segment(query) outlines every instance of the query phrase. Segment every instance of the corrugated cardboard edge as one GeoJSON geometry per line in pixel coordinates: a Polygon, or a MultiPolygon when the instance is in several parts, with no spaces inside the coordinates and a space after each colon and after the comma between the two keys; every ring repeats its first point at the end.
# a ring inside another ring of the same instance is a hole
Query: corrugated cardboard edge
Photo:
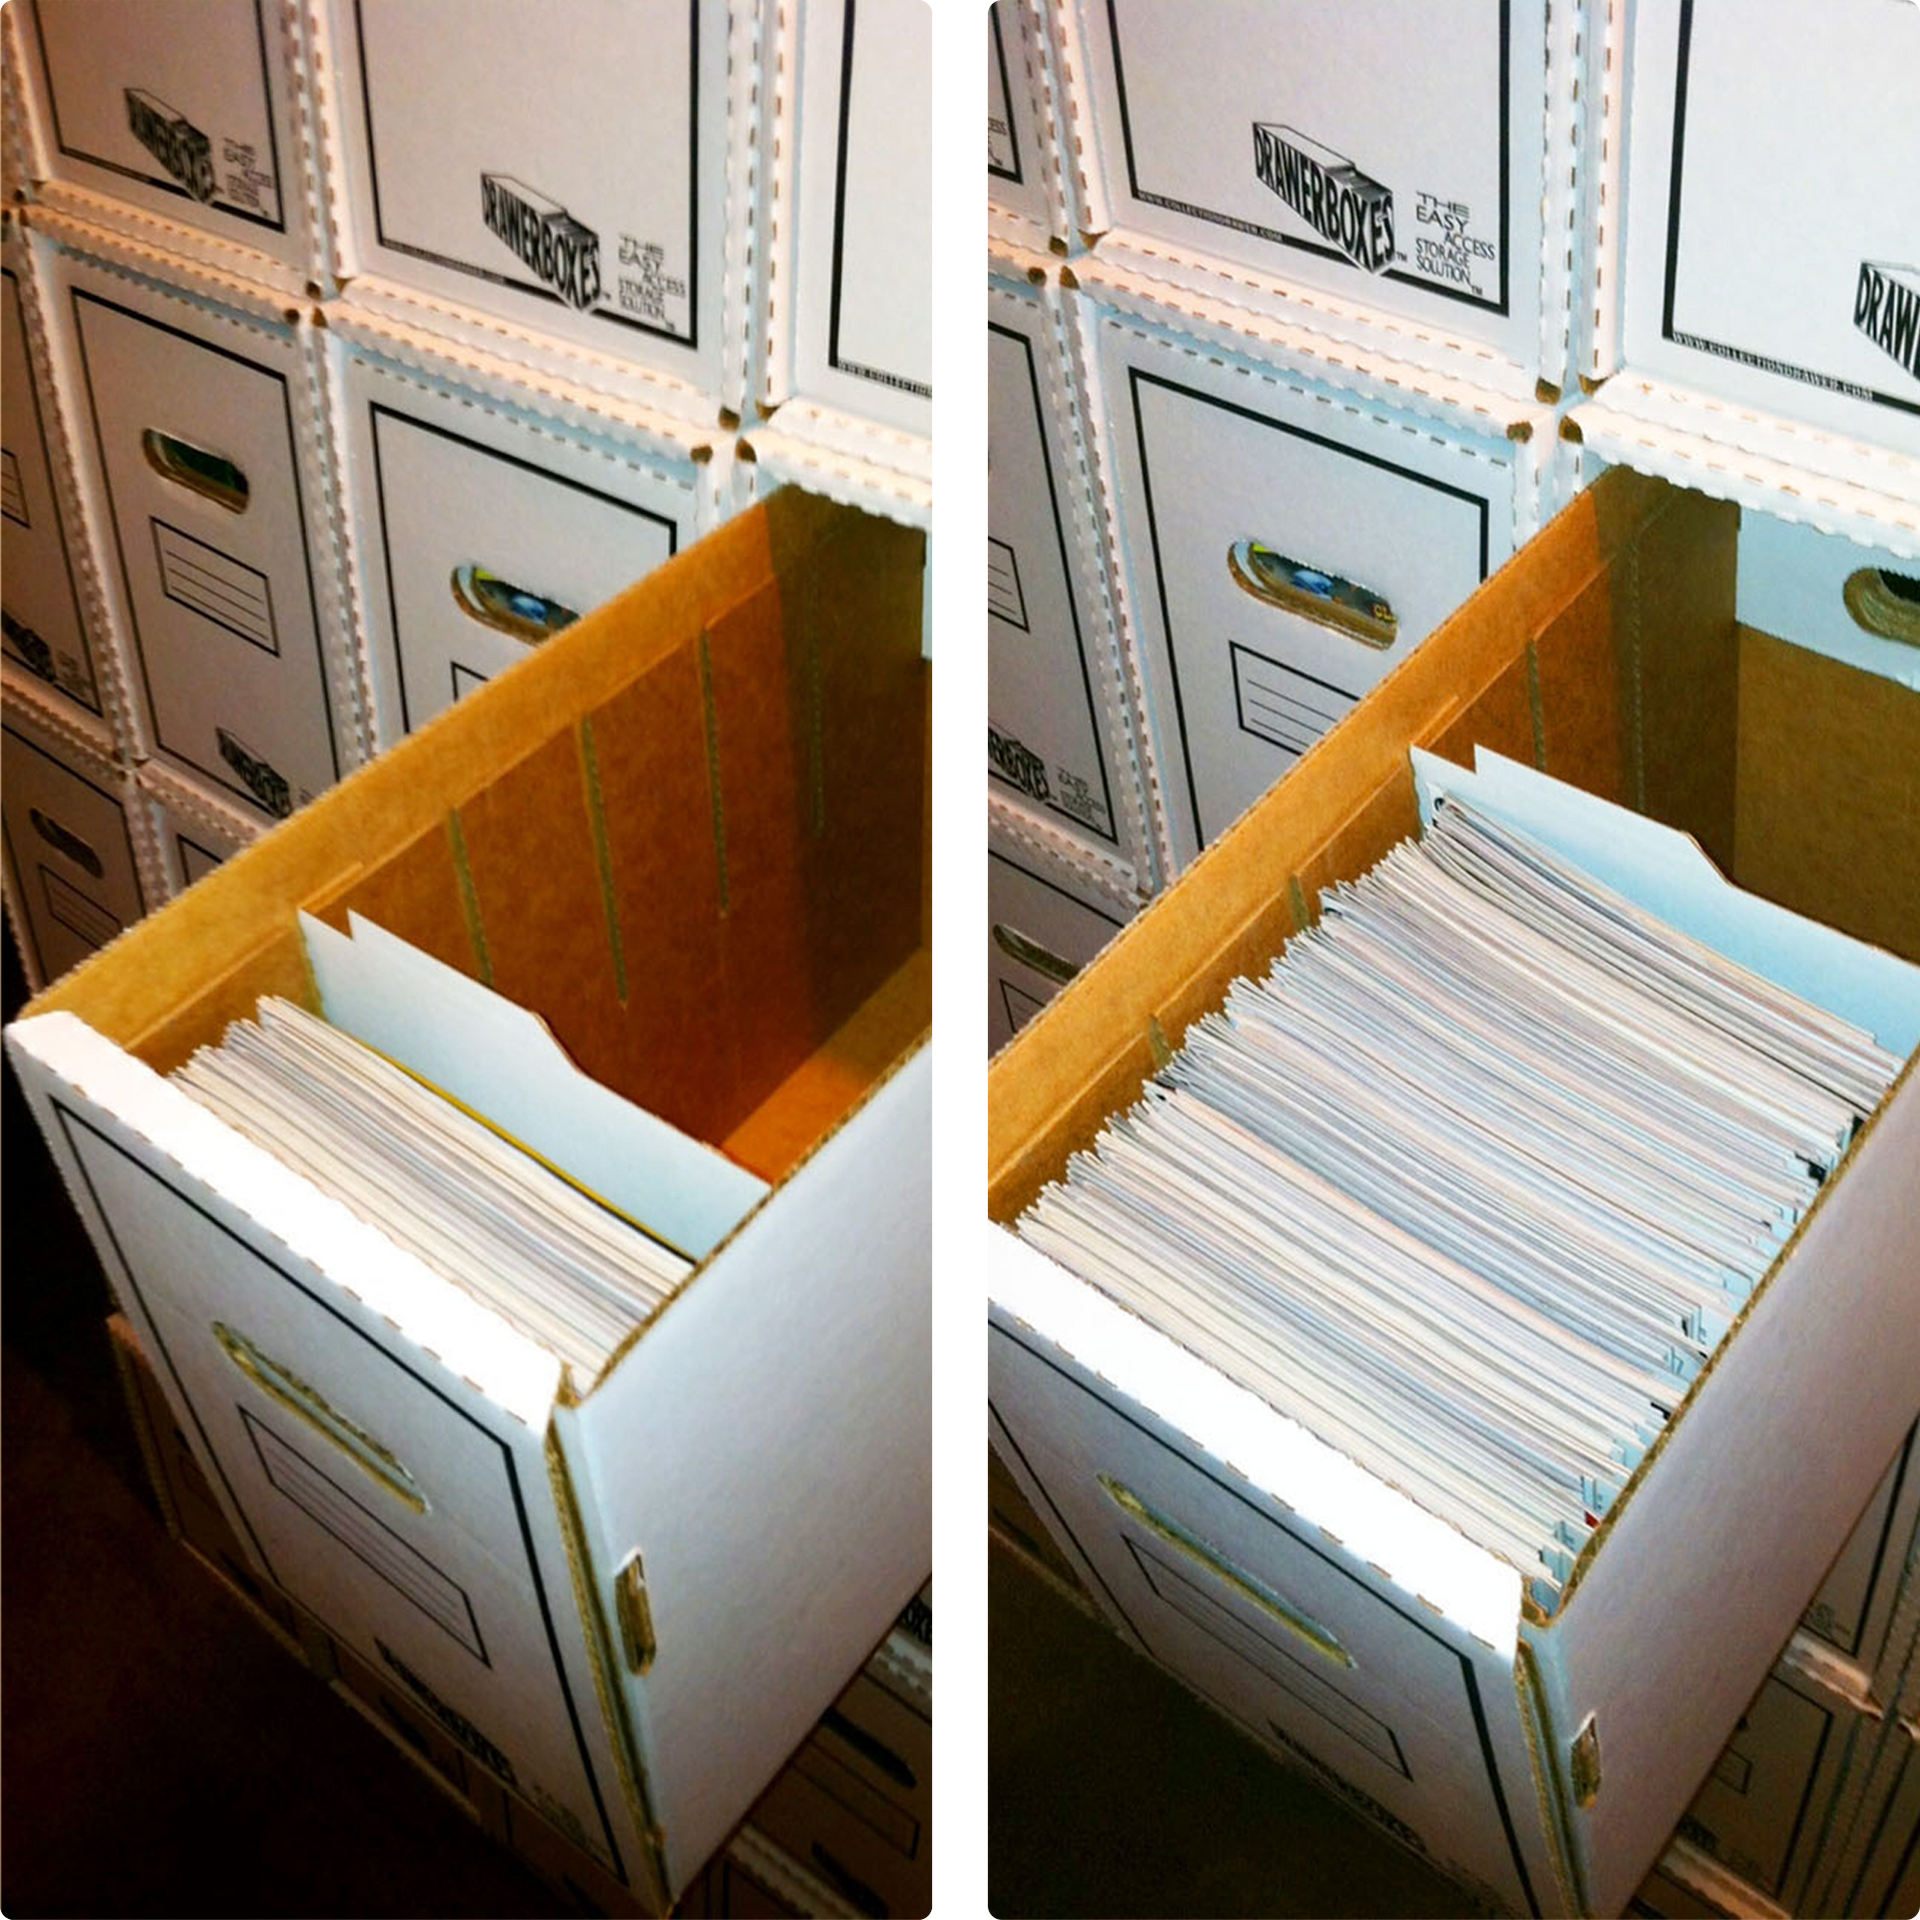
{"type": "Polygon", "coordinates": [[[990,242],[1043,254],[1069,250],[1074,233],[1069,219],[1061,143],[1062,130],[1053,108],[1058,87],[1051,70],[1051,44],[1036,0],[1008,0],[997,16],[1007,61],[1008,90],[1019,89],[1041,169],[1041,188],[1048,215],[1037,221],[996,201],[993,173],[987,179],[987,225],[990,242]]]}
{"type": "Polygon", "coordinates": [[[754,486],[761,495],[785,483],[924,531],[930,531],[933,511],[930,444],[800,400],[790,400],[768,422],[748,429],[741,440],[759,469],[754,486]],[[847,449],[858,445],[887,458],[871,460],[847,449]]]}
{"type": "Polygon", "coordinates": [[[1116,866],[1128,885],[1150,892],[1157,867],[1141,760],[1105,549],[1097,533],[1093,452],[1085,425],[1084,389],[1073,375],[1061,295],[1052,282],[1052,263],[1044,256],[990,247],[988,262],[988,318],[1000,307],[1023,309],[1036,318],[1041,350],[1037,355],[1043,430],[1067,533],[1069,587],[1077,597],[1083,651],[1095,682],[1101,748],[1113,776],[1118,844],[1112,854],[1060,825],[1051,834],[1084,847],[1095,861],[1116,866]]]}
{"type": "Polygon", "coordinates": [[[182,1536],[180,1517],[161,1462],[159,1445],[138,1380],[138,1370],[144,1363],[136,1333],[123,1313],[115,1310],[104,1323],[125,1406],[148,1476],[150,1486],[170,1536],[177,1542],[182,1536]]]}
{"type": "Polygon", "coordinates": [[[0,187],[9,202],[31,199],[36,182],[45,175],[44,144],[36,100],[27,79],[21,20],[23,9],[9,5],[0,11],[0,187]]]}
{"type": "Polygon", "coordinates": [[[1588,0],[1590,15],[1585,73],[1584,174],[1578,206],[1580,231],[1589,250],[1586,279],[1575,320],[1575,356],[1584,380],[1602,381],[1619,367],[1620,280],[1623,256],[1623,200],[1625,100],[1629,85],[1625,37],[1628,0],[1588,0]]]}
{"type": "Polygon", "coordinates": [[[174,884],[173,869],[166,841],[167,825],[182,823],[197,830],[213,843],[207,850],[218,852],[223,859],[251,844],[268,830],[262,822],[241,812],[224,799],[205,790],[198,782],[163,761],[146,761],[136,770],[135,782],[152,820],[162,872],[168,883],[164,897],[171,898],[184,889],[174,884]]]}
{"type": "MultiPolygon", "coordinates": [[[[42,246],[32,238],[25,209],[7,220],[6,264],[16,270],[30,368],[39,393],[60,520],[68,535],[67,554],[80,600],[80,615],[89,646],[102,711],[100,716],[123,760],[140,759],[143,749],[125,638],[113,615],[104,580],[106,551],[88,490],[80,485],[74,425],[80,417],[51,344],[52,321],[42,263],[42,246]]],[[[17,8],[4,14],[11,34],[17,8]]]]}
{"type": "Polygon", "coordinates": [[[757,275],[753,320],[758,344],[749,364],[756,380],[755,404],[769,413],[792,395],[794,378],[792,345],[797,258],[795,235],[799,194],[797,123],[798,111],[799,0],[765,0],[773,26],[762,42],[760,72],[759,166],[766,181],[755,206],[757,275]]]}

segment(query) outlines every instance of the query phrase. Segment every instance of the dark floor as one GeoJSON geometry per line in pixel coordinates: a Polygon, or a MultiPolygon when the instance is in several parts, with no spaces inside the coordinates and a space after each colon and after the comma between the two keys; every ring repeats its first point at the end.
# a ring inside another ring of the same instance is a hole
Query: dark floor
{"type": "Polygon", "coordinates": [[[996,1916],[1443,1916],[1476,1912],[1463,1892],[1265,1752],[1119,1640],[996,1539],[990,1565],[989,1902],[996,1916]]]}
{"type": "MultiPolygon", "coordinates": [[[[4,1295],[0,1297],[0,1485],[4,1498],[4,1562],[0,1569],[0,1777],[5,1783],[0,1908],[6,1915],[548,1915],[570,1911],[454,1808],[417,1771],[270,1636],[164,1531],[126,1415],[103,1323],[111,1305],[90,1249],[66,1202],[9,1068],[4,1095],[4,1295]]],[[[6,939],[6,1014],[22,994],[11,939],[6,939]]]]}

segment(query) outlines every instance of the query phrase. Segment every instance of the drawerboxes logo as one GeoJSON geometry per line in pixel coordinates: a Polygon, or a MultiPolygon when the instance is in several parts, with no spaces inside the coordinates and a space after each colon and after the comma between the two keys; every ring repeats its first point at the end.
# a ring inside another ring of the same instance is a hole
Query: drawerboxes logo
{"type": "Polygon", "coordinates": [[[210,202],[215,186],[209,137],[161,100],[142,89],[125,89],[130,129],[136,138],[197,201],[210,202]]]}
{"type": "Polygon", "coordinates": [[[1051,798],[1045,764],[1038,756],[1013,737],[1004,735],[989,726],[989,755],[991,763],[1014,785],[1034,799],[1045,802],[1051,798]]]}
{"type": "Polygon", "coordinates": [[[484,222],[536,275],[572,306],[583,311],[596,305],[602,290],[599,235],[570,215],[564,207],[510,177],[491,173],[481,175],[484,222]]]}
{"type": "Polygon", "coordinates": [[[222,726],[216,729],[216,738],[221,755],[264,809],[279,819],[288,817],[293,810],[292,795],[287,780],[262,757],[222,726]]]}
{"type": "Polygon", "coordinates": [[[1863,261],[1857,281],[1854,326],[1890,356],[1911,375],[1920,380],[1920,268],[1863,261]]]}
{"type": "Polygon", "coordinates": [[[1396,258],[1393,191],[1365,174],[1349,160],[1288,127],[1265,123],[1252,123],[1256,175],[1318,234],[1340,248],[1358,267],[1375,274],[1385,272],[1396,258]]]}

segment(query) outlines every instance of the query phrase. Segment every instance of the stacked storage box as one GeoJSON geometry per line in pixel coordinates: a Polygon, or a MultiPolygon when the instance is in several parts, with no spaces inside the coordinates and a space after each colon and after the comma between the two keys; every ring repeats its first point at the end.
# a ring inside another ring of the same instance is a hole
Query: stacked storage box
{"type": "MultiPolygon", "coordinates": [[[[924,9],[914,0],[731,6],[718,1],[421,4],[30,0],[0,18],[6,61],[6,897],[31,981],[38,988],[623,588],[789,481],[926,531],[930,504],[926,113],[931,77],[924,9]]],[[[473,1766],[500,1805],[487,1824],[518,1846],[588,1844],[633,1905],[668,1901],[818,1714],[830,1686],[795,1720],[780,1682],[732,1725],[786,1717],[727,1788],[742,1804],[636,1813],[630,1713],[572,1643],[546,1682],[581,1704],[577,1762],[536,1728],[517,1794],[473,1766]]],[[[718,637],[706,716],[683,684],[656,703],[689,779],[744,748],[731,667],[718,637]]],[[[727,823],[734,922],[755,924],[767,966],[799,958],[772,905],[784,882],[760,817],[727,823]]],[[[874,645],[899,637],[900,581],[924,625],[924,564],[912,539],[841,600],[867,607],[874,645]]],[[[218,1489],[205,1502],[234,1539],[233,1567],[275,1594],[244,1505],[218,1489]]],[[[926,719],[920,696],[887,713],[891,774],[911,783],[926,719]]],[[[917,911],[918,883],[835,916],[843,926],[885,921],[879,954],[917,911]]],[[[429,1656],[406,1659],[442,1741],[462,1711],[429,1656]]],[[[913,967],[855,1051],[889,1048],[924,987],[913,967]]],[[[884,1584],[889,1615],[927,1564],[922,1543],[902,1573],[846,1555],[846,1579],[884,1584]]],[[[819,775],[815,828],[830,826],[864,741],[819,775]]],[[[834,681],[815,669],[814,751],[832,748],[834,681]]],[[[832,989],[809,988],[812,1020],[869,961],[834,949],[832,989]]],[[[903,848],[924,821],[919,793],[874,843],[903,848]]],[[[756,1029],[775,1055],[801,1037],[765,1008],[756,1029]]],[[[824,1659],[820,1678],[842,1683],[857,1647],[824,1659]]],[[[736,774],[727,801],[746,807],[754,783],[736,774]]],[[[720,795],[690,818],[722,828],[720,795]]],[[[340,1666],[376,1658],[367,1633],[340,1666]]]]}

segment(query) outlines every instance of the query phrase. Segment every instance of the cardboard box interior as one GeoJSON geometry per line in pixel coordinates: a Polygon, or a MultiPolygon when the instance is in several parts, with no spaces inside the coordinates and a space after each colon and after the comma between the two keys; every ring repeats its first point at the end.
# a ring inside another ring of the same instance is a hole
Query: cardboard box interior
{"type": "Polygon", "coordinates": [[[1736,622],[1737,508],[1618,469],[1605,476],[1463,606],[1196,863],[1188,880],[1137,918],[1110,948],[1106,963],[1061,992],[1041,1029],[1027,1028],[993,1064],[989,1094],[989,1215],[1010,1222],[1153,1073],[1157,1043],[1177,1046],[1190,1021],[1219,1004],[1233,978],[1260,967],[1313,916],[1321,888],[1359,874],[1418,827],[1410,742],[1469,765],[1477,743],[1690,833],[1738,885],[1908,958],[1920,958],[1920,813],[1909,772],[1920,753],[1920,700],[1913,691],[1736,622]]]}
{"type": "Polygon", "coordinates": [[[168,1071],[271,993],[316,1006],[296,917],[302,908],[343,929],[354,910],[542,1015],[578,1064],[601,1081],[777,1182],[843,1117],[928,1026],[925,761],[928,670],[919,653],[921,535],[799,494],[780,494],[570,630],[563,673],[508,672],[217,873],[26,1010],[68,1010],[159,1072],[168,1071]]]}

